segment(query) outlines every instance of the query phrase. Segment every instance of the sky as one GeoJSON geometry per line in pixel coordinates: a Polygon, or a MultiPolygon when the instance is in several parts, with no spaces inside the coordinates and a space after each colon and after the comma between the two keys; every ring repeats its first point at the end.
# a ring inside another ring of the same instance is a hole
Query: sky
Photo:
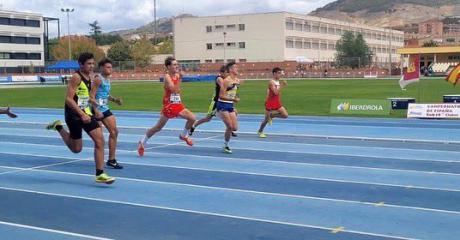
{"type": "MultiPolygon", "coordinates": [[[[21,11],[39,13],[47,17],[61,18],[61,32],[67,34],[67,21],[66,14],[61,12],[61,8],[74,8],[74,12],[70,14],[70,30],[71,34],[89,34],[89,23],[97,20],[102,28],[102,32],[107,32],[126,29],[136,28],[151,22],[154,18],[153,14],[154,4],[154,0],[33,0],[21,1],[15,0],[0,0],[0,4],[3,10],[21,11]]],[[[170,17],[185,13],[201,16],[209,16],[231,14],[285,11],[299,13],[308,13],[333,1],[334,0],[221,0],[157,0],[157,17],[170,17]]],[[[55,35],[57,31],[57,24],[53,25],[50,24],[51,35],[55,35]]]]}

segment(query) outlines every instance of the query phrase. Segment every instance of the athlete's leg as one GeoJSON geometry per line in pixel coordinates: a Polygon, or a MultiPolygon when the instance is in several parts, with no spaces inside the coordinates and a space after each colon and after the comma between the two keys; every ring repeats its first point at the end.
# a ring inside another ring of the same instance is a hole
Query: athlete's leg
{"type": "Polygon", "coordinates": [[[107,129],[109,133],[109,154],[108,158],[107,165],[112,167],[116,169],[122,169],[123,167],[119,164],[117,163],[116,158],[116,152],[118,133],[119,133],[116,122],[116,116],[115,118],[114,114],[103,119],[102,121],[104,125],[107,129]]]}

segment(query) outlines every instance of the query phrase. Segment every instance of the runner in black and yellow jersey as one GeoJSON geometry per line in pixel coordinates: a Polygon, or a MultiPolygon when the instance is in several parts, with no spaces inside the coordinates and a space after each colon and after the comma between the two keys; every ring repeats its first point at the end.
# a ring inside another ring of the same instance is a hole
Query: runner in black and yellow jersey
{"type": "Polygon", "coordinates": [[[104,171],[104,139],[102,130],[94,115],[93,108],[90,102],[91,81],[95,64],[95,60],[93,54],[89,53],[82,53],[79,57],[78,61],[80,66],[80,70],[73,74],[67,88],[67,92],[65,102],[65,120],[70,132],[64,129],[61,120],[54,121],[45,128],[50,130],[54,130],[58,131],[66,145],[72,152],[77,153],[81,152],[83,143],[82,140],[82,129],[90,136],[94,143],[94,155],[96,167],[96,182],[110,184],[114,182],[115,178],[108,176],[104,171]]]}
{"type": "Polygon", "coordinates": [[[220,89],[222,85],[223,80],[228,76],[228,72],[226,67],[225,65],[220,68],[220,72],[215,81],[215,90],[214,95],[208,108],[207,116],[195,122],[190,130],[190,135],[192,135],[196,128],[200,125],[204,123],[209,122],[215,115],[216,117],[217,109],[217,103],[219,96],[220,89]]]}

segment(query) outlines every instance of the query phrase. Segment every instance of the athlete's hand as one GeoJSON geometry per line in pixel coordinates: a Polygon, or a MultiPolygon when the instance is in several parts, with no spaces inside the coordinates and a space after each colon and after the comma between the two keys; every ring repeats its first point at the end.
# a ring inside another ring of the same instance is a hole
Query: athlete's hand
{"type": "Polygon", "coordinates": [[[287,86],[287,82],[288,81],[285,80],[281,81],[281,82],[283,86],[287,86]]]}
{"type": "Polygon", "coordinates": [[[97,120],[98,119],[99,121],[99,119],[102,120],[104,116],[103,113],[102,113],[99,111],[97,111],[95,116],[97,120]]]}
{"type": "Polygon", "coordinates": [[[123,100],[120,98],[115,98],[114,101],[117,105],[121,106],[123,104],[123,100]]]}
{"type": "Polygon", "coordinates": [[[237,103],[241,100],[240,99],[239,97],[235,97],[233,101],[236,103],[237,103]]]}
{"type": "Polygon", "coordinates": [[[81,117],[83,123],[87,124],[91,122],[91,117],[86,114],[83,114],[81,117]]]}

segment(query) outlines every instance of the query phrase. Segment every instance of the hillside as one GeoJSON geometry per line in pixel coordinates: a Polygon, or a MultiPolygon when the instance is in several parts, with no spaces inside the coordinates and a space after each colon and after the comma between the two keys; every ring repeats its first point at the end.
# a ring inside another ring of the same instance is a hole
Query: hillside
{"type": "MultiPolygon", "coordinates": [[[[111,32],[110,34],[117,34],[122,36],[126,35],[135,34],[145,34],[152,33],[154,29],[154,23],[153,21],[143,26],[139,27],[135,29],[130,29],[111,32]]],[[[157,32],[161,35],[163,34],[166,35],[173,31],[172,30],[172,21],[174,18],[161,18],[157,20],[157,23],[158,27],[157,32]]],[[[175,18],[183,17],[194,17],[193,15],[187,14],[183,14],[178,16],[175,18]]]]}
{"type": "Polygon", "coordinates": [[[394,28],[421,22],[435,18],[439,18],[447,16],[456,16],[460,15],[460,0],[439,0],[435,1],[431,0],[375,0],[371,1],[365,0],[339,0],[329,4],[310,13],[310,15],[327,18],[330,18],[381,27],[392,27],[394,28]]]}

